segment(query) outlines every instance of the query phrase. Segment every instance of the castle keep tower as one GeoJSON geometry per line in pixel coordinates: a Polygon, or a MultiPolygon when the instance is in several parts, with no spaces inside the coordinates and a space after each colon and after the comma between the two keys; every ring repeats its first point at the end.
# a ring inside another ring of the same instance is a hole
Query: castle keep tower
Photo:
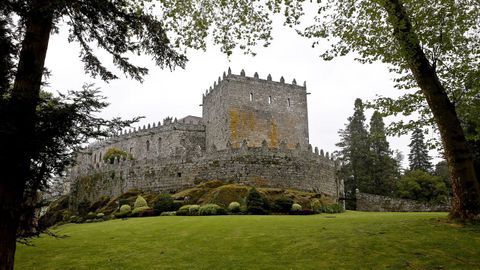
{"type": "Polygon", "coordinates": [[[228,74],[224,74],[203,97],[203,121],[206,126],[206,142],[207,150],[216,149],[220,150],[225,149],[230,145],[238,149],[245,140],[249,147],[260,147],[264,139],[270,148],[278,148],[282,142],[291,150],[298,145],[306,149],[309,143],[306,86],[298,86],[295,80],[290,84],[286,84],[282,76],[279,82],[272,81],[270,74],[266,79],[260,79],[257,73],[252,77],[246,77],[244,70],[238,75],[231,74],[230,68],[228,74]]]}

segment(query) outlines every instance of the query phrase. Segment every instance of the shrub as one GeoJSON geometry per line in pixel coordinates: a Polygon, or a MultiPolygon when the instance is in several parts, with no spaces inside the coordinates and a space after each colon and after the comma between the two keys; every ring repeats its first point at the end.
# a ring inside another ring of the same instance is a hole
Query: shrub
{"type": "Polygon", "coordinates": [[[240,212],[240,203],[236,202],[231,202],[228,207],[228,210],[232,213],[236,213],[240,212]]]}
{"type": "Polygon", "coordinates": [[[176,215],[176,211],[170,211],[168,212],[163,212],[159,215],[164,216],[174,216],[176,215]]]}
{"type": "Polygon", "coordinates": [[[342,206],[338,204],[332,204],[330,205],[325,205],[320,208],[320,213],[340,213],[344,212],[344,210],[342,206]]]}
{"type": "Polygon", "coordinates": [[[208,204],[201,206],[198,211],[198,214],[203,216],[212,215],[221,215],[226,214],[226,213],[225,209],[220,206],[216,204],[208,204]]]}
{"type": "Polygon", "coordinates": [[[163,194],[158,195],[154,204],[154,209],[159,213],[175,210],[173,208],[175,207],[174,202],[174,200],[170,194],[166,193],[161,193],[163,194]]]}
{"type": "Polygon", "coordinates": [[[172,211],[177,211],[178,209],[184,205],[184,201],[180,200],[174,200],[173,203],[172,207],[172,211]]]}
{"type": "Polygon", "coordinates": [[[291,212],[290,213],[290,214],[295,215],[312,215],[317,213],[312,210],[308,209],[302,209],[302,210],[291,212]]]}
{"type": "Polygon", "coordinates": [[[151,208],[147,206],[144,206],[140,207],[134,208],[132,212],[131,213],[132,216],[137,216],[140,215],[138,214],[147,210],[150,210],[151,208]]]}
{"type": "Polygon", "coordinates": [[[125,204],[121,206],[119,212],[122,213],[130,213],[131,211],[131,207],[129,206],[131,205],[125,204]]]}
{"type": "Polygon", "coordinates": [[[311,209],[315,212],[320,213],[323,206],[323,203],[318,199],[314,199],[313,201],[312,199],[311,205],[310,203],[311,209]]]}
{"type": "Polygon", "coordinates": [[[293,201],[291,198],[284,196],[282,196],[274,201],[274,211],[280,213],[288,213],[291,209],[294,202],[293,201]]]}
{"type": "Polygon", "coordinates": [[[97,214],[93,212],[89,212],[86,216],[86,219],[95,219],[97,216],[97,214]]]}
{"type": "Polygon", "coordinates": [[[142,207],[148,207],[148,205],[145,199],[140,195],[138,195],[137,199],[135,201],[134,205],[134,209],[142,207]]]}
{"type": "Polygon", "coordinates": [[[176,214],[180,216],[184,216],[188,215],[190,205],[185,205],[183,206],[178,209],[176,214]]]}
{"type": "Polygon", "coordinates": [[[104,218],[105,214],[104,216],[104,213],[99,213],[96,215],[96,219],[97,218],[101,219],[104,218]]]}
{"type": "Polygon", "coordinates": [[[199,212],[200,206],[198,205],[190,205],[189,210],[188,208],[189,215],[198,215],[198,210],[199,212]]]}
{"type": "Polygon", "coordinates": [[[406,173],[401,177],[398,186],[398,190],[397,192],[400,197],[403,198],[422,201],[436,203],[441,203],[446,201],[449,195],[449,191],[445,183],[440,177],[432,175],[428,173],[421,170],[414,170],[406,173]]]}
{"type": "Polygon", "coordinates": [[[255,187],[251,188],[248,194],[246,199],[247,209],[248,213],[253,214],[266,214],[269,212],[266,210],[267,206],[264,199],[258,191],[257,191],[255,187]]]}
{"type": "Polygon", "coordinates": [[[147,217],[156,216],[158,215],[156,211],[154,209],[148,208],[150,209],[147,209],[143,211],[138,213],[138,216],[141,217],[147,217]]]}
{"type": "Polygon", "coordinates": [[[126,217],[129,213],[130,215],[131,209],[130,205],[126,204],[125,204],[120,207],[119,211],[114,214],[116,217],[121,218],[126,217]]]}
{"type": "Polygon", "coordinates": [[[292,203],[291,210],[293,212],[297,212],[302,210],[302,206],[300,204],[294,203],[293,205],[292,203]]]}
{"type": "Polygon", "coordinates": [[[200,207],[199,205],[185,205],[181,207],[180,207],[176,214],[180,216],[197,215],[200,207]]]}

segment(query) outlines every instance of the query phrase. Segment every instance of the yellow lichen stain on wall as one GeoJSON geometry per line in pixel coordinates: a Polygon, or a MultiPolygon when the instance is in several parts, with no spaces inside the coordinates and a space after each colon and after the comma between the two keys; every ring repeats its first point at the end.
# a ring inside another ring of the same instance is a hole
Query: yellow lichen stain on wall
{"type": "Polygon", "coordinates": [[[248,119],[247,124],[248,122],[248,128],[252,131],[254,131],[255,127],[255,117],[253,112],[248,112],[248,119]]]}
{"type": "Polygon", "coordinates": [[[277,125],[272,120],[270,130],[268,136],[269,134],[270,147],[276,148],[277,146],[278,148],[278,136],[277,125]]]}
{"type": "Polygon", "coordinates": [[[230,139],[232,146],[237,148],[239,147],[238,136],[239,116],[239,114],[237,110],[233,109],[229,109],[230,133],[230,139]]]}
{"type": "Polygon", "coordinates": [[[229,111],[230,140],[233,147],[237,148],[240,147],[240,143],[245,139],[253,143],[254,139],[250,137],[257,132],[256,127],[256,120],[255,113],[251,111],[240,110],[236,108],[230,108],[229,111]]]}

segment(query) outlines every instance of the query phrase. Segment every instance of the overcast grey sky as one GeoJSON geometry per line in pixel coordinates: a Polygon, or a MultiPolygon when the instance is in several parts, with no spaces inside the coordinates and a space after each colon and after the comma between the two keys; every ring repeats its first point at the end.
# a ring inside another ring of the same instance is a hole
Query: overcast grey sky
{"type": "MultiPolygon", "coordinates": [[[[121,78],[108,84],[91,78],[84,74],[83,65],[78,59],[79,49],[77,45],[68,43],[65,29],[61,28],[60,34],[52,35],[45,64],[52,72],[49,89],[53,91],[74,90],[80,89],[83,84],[93,82],[100,88],[111,104],[102,114],[105,118],[114,117],[131,118],[135,116],[146,116],[138,125],[161,121],[168,116],[180,118],[189,115],[201,116],[201,107],[202,95],[224,71],[231,67],[233,73],[238,75],[243,68],[248,76],[252,76],[257,71],[262,79],[270,73],[276,82],[283,76],[288,83],[295,78],[299,85],[307,82],[307,91],[311,93],[308,97],[310,144],[330,152],[336,150],[335,145],[339,140],[338,131],[344,127],[348,117],[353,114],[353,106],[355,98],[372,99],[376,95],[395,96],[401,93],[393,87],[392,75],[388,73],[387,67],[381,63],[369,64],[361,64],[353,60],[353,56],[347,56],[326,62],[319,57],[320,51],[312,47],[310,41],[298,36],[291,28],[274,27],[272,44],[267,48],[260,47],[256,49],[257,55],[253,57],[237,51],[229,58],[216,47],[210,46],[206,52],[191,50],[186,54],[189,59],[186,68],[173,71],[158,69],[148,57],[137,58],[134,62],[148,67],[150,71],[143,84],[127,78],[117,70],[117,74],[121,78]]],[[[392,150],[399,149],[405,156],[405,163],[408,152],[409,136],[389,137],[392,150]]],[[[107,64],[111,63],[110,58],[104,55],[101,59],[107,64]]],[[[372,113],[367,112],[367,124],[372,113]]]]}

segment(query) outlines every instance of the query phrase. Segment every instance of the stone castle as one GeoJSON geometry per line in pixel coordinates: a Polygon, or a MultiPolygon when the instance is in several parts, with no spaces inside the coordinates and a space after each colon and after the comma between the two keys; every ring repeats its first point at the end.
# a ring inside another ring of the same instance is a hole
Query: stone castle
{"type": "Polygon", "coordinates": [[[164,192],[172,192],[191,187],[201,182],[216,179],[228,182],[259,186],[291,188],[322,193],[337,198],[343,193],[343,184],[336,179],[334,162],[329,155],[316,147],[313,151],[309,142],[307,100],[306,84],[298,85],[295,80],[289,85],[282,76],[279,82],[273,81],[270,75],[265,79],[260,79],[256,72],[253,77],[247,77],[242,69],[240,75],[233,75],[230,69],[203,94],[202,117],[188,116],[178,120],[169,117],[163,121],[120,133],[110,139],[94,143],[77,155],[77,165],[70,170],[71,192],[76,201],[93,201],[102,195],[116,196],[133,188],[149,191],[164,192]],[[105,162],[102,157],[109,148],[117,148],[129,153],[132,158],[117,159],[112,162],[105,162]]]}

